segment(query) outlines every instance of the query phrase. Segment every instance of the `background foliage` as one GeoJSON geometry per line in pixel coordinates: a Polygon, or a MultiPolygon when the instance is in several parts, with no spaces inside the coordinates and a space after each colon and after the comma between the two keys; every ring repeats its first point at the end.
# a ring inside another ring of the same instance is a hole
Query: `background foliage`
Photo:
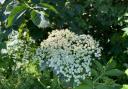
{"type": "MultiPolygon", "coordinates": [[[[89,34],[99,41],[101,46],[103,47],[101,60],[94,61],[92,68],[92,79],[87,79],[79,86],[74,89],[128,89],[128,31],[128,0],[0,0],[0,49],[6,48],[6,42],[8,39],[8,35],[12,30],[23,31],[27,31],[30,37],[36,40],[36,44],[32,47],[40,46],[39,45],[41,41],[47,38],[49,32],[55,29],[62,29],[67,28],[74,32],[78,34],[89,34]]],[[[43,71],[39,71],[39,66],[37,60],[30,59],[27,63],[20,61],[22,64],[22,66],[16,70],[17,65],[11,57],[5,54],[0,54],[0,89],[65,89],[65,86],[62,85],[57,76],[53,74],[51,70],[43,71]]]]}

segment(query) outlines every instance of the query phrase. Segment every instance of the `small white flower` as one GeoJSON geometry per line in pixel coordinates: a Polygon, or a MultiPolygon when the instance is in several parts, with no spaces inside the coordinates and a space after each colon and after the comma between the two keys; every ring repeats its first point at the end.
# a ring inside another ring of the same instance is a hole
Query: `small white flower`
{"type": "Polygon", "coordinates": [[[42,42],[41,41],[41,45],[37,50],[36,54],[37,58],[39,58],[40,61],[44,60],[47,66],[48,67],[54,70],[55,72],[59,77],[59,78],[63,77],[66,78],[62,80],[65,80],[63,81],[70,82],[72,78],[77,85],[78,85],[82,82],[80,82],[81,79],[85,79],[86,77],[91,75],[91,69],[90,67],[92,63],[91,61],[97,57],[100,57],[101,53],[101,48],[99,47],[99,43],[94,40],[90,35],[78,35],[72,32],[71,32],[67,29],[63,30],[55,30],[50,33],[49,34],[48,39],[47,39],[42,42]],[[60,74],[61,76],[59,76],[60,74]]]}
{"type": "MultiPolygon", "coordinates": [[[[23,35],[23,37],[24,39],[19,39],[19,32],[14,30],[12,30],[12,31],[8,36],[8,40],[6,44],[7,46],[6,50],[8,55],[11,56],[14,60],[15,61],[17,59],[24,60],[22,61],[28,62],[27,59],[28,61],[31,57],[32,60],[33,55],[32,57],[33,53],[30,51],[31,47],[30,45],[35,43],[35,41],[34,40],[30,38],[29,42],[27,43],[26,41],[28,40],[23,40],[26,39],[26,35],[23,35]]],[[[27,31],[23,32],[23,34],[28,34],[25,32],[27,31]]]]}
{"type": "Polygon", "coordinates": [[[3,54],[7,54],[7,50],[5,49],[1,49],[1,53],[3,54]]]}

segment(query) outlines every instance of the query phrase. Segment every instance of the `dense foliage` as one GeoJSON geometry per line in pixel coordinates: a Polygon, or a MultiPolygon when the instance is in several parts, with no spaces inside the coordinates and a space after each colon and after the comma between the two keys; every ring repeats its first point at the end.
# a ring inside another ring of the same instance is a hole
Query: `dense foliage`
{"type": "Polygon", "coordinates": [[[0,0],[0,89],[128,89],[128,0],[0,0]]]}

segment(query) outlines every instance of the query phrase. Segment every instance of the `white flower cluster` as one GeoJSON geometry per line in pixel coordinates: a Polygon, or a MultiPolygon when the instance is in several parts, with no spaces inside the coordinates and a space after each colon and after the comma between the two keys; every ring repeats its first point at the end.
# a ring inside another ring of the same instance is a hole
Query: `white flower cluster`
{"type": "Polygon", "coordinates": [[[22,60],[26,60],[30,59],[32,54],[32,50],[31,46],[34,42],[35,44],[34,40],[30,39],[28,42],[25,38],[26,36],[26,32],[23,33],[23,39],[19,39],[19,33],[20,32],[16,31],[13,30],[8,36],[8,40],[6,44],[7,46],[7,50],[6,48],[8,55],[9,55],[14,59],[15,59],[19,60],[17,59],[22,60]]]}
{"type": "Polygon", "coordinates": [[[41,43],[41,47],[37,49],[36,53],[36,57],[40,60],[41,60],[41,66],[42,70],[48,67],[49,68],[51,68],[60,78],[64,78],[64,81],[68,83],[69,82],[73,80],[75,84],[79,85],[80,84],[80,80],[84,80],[87,77],[91,75],[91,69],[90,67],[92,63],[91,62],[93,59],[97,57],[98,59],[101,55],[101,48],[99,47],[99,43],[94,40],[90,35],[78,35],[72,32],[71,32],[67,29],[63,30],[55,30],[50,33],[48,37],[49,38],[45,40],[41,43]]]}

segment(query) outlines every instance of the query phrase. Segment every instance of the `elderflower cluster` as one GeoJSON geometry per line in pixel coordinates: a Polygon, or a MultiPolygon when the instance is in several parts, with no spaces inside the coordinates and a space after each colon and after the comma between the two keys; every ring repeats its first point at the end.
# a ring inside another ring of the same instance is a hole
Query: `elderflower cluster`
{"type": "Polygon", "coordinates": [[[16,31],[13,30],[8,36],[8,40],[6,44],[7,46],[7,50],[6,48],[8,55],[10,55],[13,59],[20,60],[27,60],[31,58],[32,54],[32,50],[31,45],[36,42],[33,41],[35,40],[30,39],[28,42],[26,39],[26,34],[28,33],[24,32],[23,35],[23,39],[19,39],[19,33],[20,32],[16,31]]]}
{"type": "Polygon", "coordinates": [[[91,63],[93,59],[98,58],[101,56],[101,47],[99,47],[99,43],[94,40],[90,35],[78,35],[72,32],[71,32],[68,29],[64,30],[55,30],[50,33],[47,39],[42,42],[40,47],[37,49],[36,54],[37,60],[38,58],[41,62],[41,65],[40,65],[43,71],[46,67],[51,68],[60,78],[64,78],[63,80],[68,83],[69,82],[73,80],[75,84],[79,85],[80,84],[80,80],[84,80],[86,77],[91,76],[91,69],[90,67],[92,63],[91,63]]]}

